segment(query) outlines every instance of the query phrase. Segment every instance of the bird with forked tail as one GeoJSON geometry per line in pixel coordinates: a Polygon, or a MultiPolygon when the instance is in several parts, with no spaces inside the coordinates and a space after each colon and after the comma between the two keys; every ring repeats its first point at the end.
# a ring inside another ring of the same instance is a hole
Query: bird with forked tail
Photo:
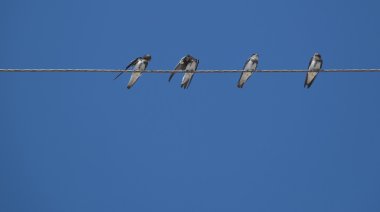
{"type": "Polygon", "coordinates": [[[191,57],[190,61],[187,65],[185,71],[185,73],[182,79],[181,86],[181,88],[188,89],[193,78],[194,74],[196,71],[199,64],[199,60],[193,57],[191,57]]]}
{"type": "Polygon", "coordinates": [[[237,86],[239,88],[243,88],[243,87],[246,82],[256,70],[256,69],[258,65],[259,55],[256,53],[254,53],[246,62],[243,68],[243,72],[242,72],[238,81],[237,86]]]}
{"type": "MultiPolygon", "coordinates": [[[[151,59],[151,55],[147,54],[142,57],[139,57],[130,62],[128,65],[125,69],[126,70],[131,67],[134,66],[134,71],[131,76],[127,86],[128,90],[129,89],[135,84],[142,74],[142,70],[143,71],[147,68],[148,64],[151,59]]],[[[124,72],[120,72],[114,79],[116,79],[121,76],[124,72]]]]}
{"type": "Polygon", "coordinates": [[[322,68],[323,62],[321,55],[319,53],[315,53],[311,59],[310,60],[308,68],[308,73],[306,74],[306,78],[304,83],[304,87],[309,88],[310,88],[316,78],[316,77],[322,68]]]}

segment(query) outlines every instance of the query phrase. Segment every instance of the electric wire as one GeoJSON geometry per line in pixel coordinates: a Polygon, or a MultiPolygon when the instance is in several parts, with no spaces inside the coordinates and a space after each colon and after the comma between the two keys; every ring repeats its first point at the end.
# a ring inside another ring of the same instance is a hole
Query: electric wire
{"type": "MultiPolygon", "coordinates": [[[[0,72],[124,72],[128,73],[133,72],[138,72],[156,74],[169,74],[174,70],[153,70],[137,71],[131,70],[109,69],[0,69],[0,72]]],[[[375,72],[380,72],[380,69],[324,69],[319,72],[330,73],[339,73],[346,72],[344,73],[375,72]]],[[[297,73],[308,72],[308,70],[302,69],[277,69],[273,70],[257,70],[254,72],[269,73],[297,73]]],[[[198,70],[193,73],[200,74],[223,73],[238,73],[245,72],[242,70],[198,70]]],[[[178,72],[184,72],[183,70],[178,72]]]]}

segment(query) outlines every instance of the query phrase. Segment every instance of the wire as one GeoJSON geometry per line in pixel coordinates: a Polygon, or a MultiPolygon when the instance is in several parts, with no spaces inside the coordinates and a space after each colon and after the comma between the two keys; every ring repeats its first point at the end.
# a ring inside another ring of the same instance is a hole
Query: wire
{"type": "MultiPolygon", "coordinates": [[[[107,69],[0,69],[0,72],[134,72],[133,70],[129,70],[107,69]]],[[[324,70],[319,71],[321,72],[336,73],[343,72],[351,72],[355,73],[360,72],[380,72],[380,69],[326,69],[324,70]]],[[[219,73],[240,73],[244,71],[242,70],[199,70],[194,73],[200,74],[219,73]]],[[[255,72],[270,73],[297,73],[308,72],[308,70],[295,70],[292,69],[288,70],[258,70],[255,72]]],[[[172,70],[146,70],[141,72],[145,73],[166,74],[173,72],[172,71],[172,70]]]]}

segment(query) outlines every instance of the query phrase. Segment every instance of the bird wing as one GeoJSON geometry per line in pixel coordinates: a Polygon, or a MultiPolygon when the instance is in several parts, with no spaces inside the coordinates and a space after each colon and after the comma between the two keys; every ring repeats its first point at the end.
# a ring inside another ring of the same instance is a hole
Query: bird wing
{"type": "MultiPolygon", "coordinates": [[[[135,59],[129,63],[129,65],[124,69],[126,70],[132,66],[136,65],[138,61],[140,58],[141,57],[139,57],[135,59]]],[[[114,80],[121,76],[124,72],[120,72],[114,79],[114,80]]]]}
{"type": "Polygon", "coordinates": [[[147,62],[149,61],[144,61],[145,66],[144,69],[145,71],[147,68],[149,63],[147,62]]]}
{"type": "Polygon", "coordinates": [[[195,71],[196,71],[200,62],[197,58],[196,60],[196,64],[195,71]]]}
{"type": "Polygon", "coordinates": [[[184,70],[185,69],[187,64],[184,62],[185,57],[184,56],[176,66],[174,70],[184,70]]]}
{"type": "Polygon", "coordinates": [[[313,60],[313,57],[311,57],[311,58],[308,65],[308,70],[310,70],[310,66],[313,60]]]}
{"type": "Polygon", "coordinates": [[[243,67],[243,73],[242,71],[239,79],[238,82],[238,88],[239,86],[240,80],[241,80],[244,74],[244,71],[247,64],[250,60],[249,58],[248,61],[247,59],[243,67]]]}
{"type": "Polygon", "coordinates": [[[321,58],[320,62],[321,64],[320,69],[322,69],[323,64],[323,60],[321,58]]]}
{"type": "Polygon", "coordinates": [[[176,65],[175,69],[172,71],[170,76],[169,77],[168,81],[170,82],[174,75],[174,74],[180,70],[184,70],[185,69],[187,65],[184,61],[185,56],[184,58],[183,56],[183,58],[181,58],[180,62],[176,65]]]}
{"type": "Polygon", "coordinates": [[[308,74],[306,74],[306,77],[304,83],[304,87],[308,86],[307,79],[308,81],[308,74]]]}
{"type": "Polygon", "coordinates": [[[238,84],[242,78],[244,74],[244,72],[241,72],[240,79],[239,77],[238,84]]]}
{"type": "Polygon", "coordinates": [[[132,66],[136,65],[139,59],[141,59],[141,57],[139,57],[130,62],[129,66],[128,64],[127,67],[124,69],[126,70],[132,66]]]}

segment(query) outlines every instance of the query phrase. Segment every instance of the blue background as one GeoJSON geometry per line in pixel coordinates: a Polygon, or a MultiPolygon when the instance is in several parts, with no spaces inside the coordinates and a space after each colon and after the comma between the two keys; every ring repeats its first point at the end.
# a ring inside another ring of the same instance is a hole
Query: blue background
{"type": "MultiPolygon", "coordinates": [[[[380,167],[379,102],[380,73],[321,73],[309,91],[303,88],[305,73],[256,73],[241,90],[235,87],[239,74],[196,75],[188,91],[179,88],[181,77],[177,75],[171,83],[167,82],[168,75],[144,74],[130,91],[126,89],[129,74],[115,81],[112,73],[0,73],[0,211],[293,211],[380,211],[380,167]]],[[[188,53],[200,59],[199,69],[239,69],[253,52],[260,53],[260,69],[305,69],[311,56],[318,50],[324,59],[324,68],[379,68],[380,30],[379,1],[332,1],[328,0],[312,1],[199,1],[95,1],[1,0],[0,5],[0,68],[100,68],[121,69],[135,57],[150,53],[153,57],[148,69],[172,69],[181,57],[188,53]]]]}

